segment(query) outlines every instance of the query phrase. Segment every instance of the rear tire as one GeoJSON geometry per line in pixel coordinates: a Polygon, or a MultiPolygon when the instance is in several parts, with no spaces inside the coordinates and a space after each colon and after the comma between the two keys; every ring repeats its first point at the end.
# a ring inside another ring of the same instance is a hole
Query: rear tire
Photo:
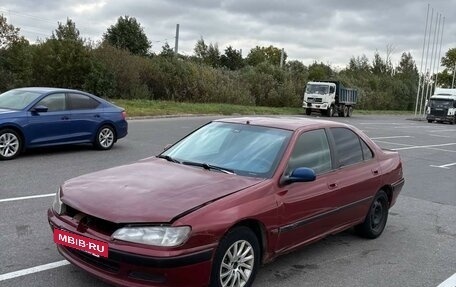
{"type": "Polygon", "coordinates": [[[432,123],[434,121],[432,120],[428,120],[427,119],[428,123],[432,123]]]}
{"type": "Polygon", "coordinates": [[[346,116],[351,117],[353,112],[353,107],[350,106],[348,109],[348,115],[346,116]]]}
{"type": "Polygon", "coordinates": [[[385,228],[388,216],[389,203],[387,195],[384,190],[380,190],[376,195],[370,207],[367,215],[364,222],[356,226],[355,227],[355,231],[362,237],[370,239],[374,239],[380,236],[385,228]]]}
{"type": "Polygon", "coordinates": [[[94,146],[96,149],[103,150],[108,150],[112,148],[115,142],[116,138],[114,128],[108,125],[103,125],[98,131],[95,138],[94,142],[94,146]]]}
{"type": "Polygon", "coordinates": [[[252,230],[247,227],[241,226],[239,227],[235,227],[222,238],[216,251],[212,267],[210,287],[220,287],[235,286],[250,287],[253,282],[260,264],[260,248],[258,239],[252,230]]]}
{"type": "Polygon", "coordinates": [[[348,117],[348,107],[346,106],[344,106],[343,111],[343,117],[348,117]]]}
{"type": "Polygon", "coordinates": [[[15,158],[21,153],[23,145],[23,141],[20,135],[15,131],[11,129],[4,129],[0,131],[0,160],[10,160],[15,158]]]}

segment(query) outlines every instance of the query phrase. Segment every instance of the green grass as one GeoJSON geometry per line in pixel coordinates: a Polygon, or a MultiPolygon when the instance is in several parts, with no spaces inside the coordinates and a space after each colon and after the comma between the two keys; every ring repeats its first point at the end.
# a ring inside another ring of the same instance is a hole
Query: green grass
{"type": "MultiPolygon", "coordinates": [[[[179,115],[188,115],[192,114],[199,115],[281,115],[300,115],[304,114],[304,110],[301,108],[294,108],[286,107],[282,108],[273,107],[247,106],[227,104],[205,103],[193,103],[162,101],[138,100],[126,100],[117,99],[111,101],[121,107],[125,108],[129,117],[154,116],[179,115]]],[[[376,111],[356,110],[355,108],[354,114],[384,114],[403,115],[410,114],[413,112],[407,111],[376,111]]]]}

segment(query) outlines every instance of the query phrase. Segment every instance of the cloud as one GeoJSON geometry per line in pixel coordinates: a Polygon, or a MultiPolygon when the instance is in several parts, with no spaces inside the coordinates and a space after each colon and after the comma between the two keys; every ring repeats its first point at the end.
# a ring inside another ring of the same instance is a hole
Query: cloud
{"type": "MultiPolygon", "coordinates": [[[[13,24],[22,29],[24,35],[33,40],[44,35],[50,35],[57,25],[57,21],[64,21],[68,17],[74,20],[82,35],[93,40],[99,40],[108,27],[114,24],[120,16],[128,15],[134,17],[140,22],[153,45],[153,50],[158,53],[164,43],[168,42],[173,46],[176,23],[180,23],[180,52],[190,55],[197,40],[203,37],[207,43],[217,43],[222,51],[229,45],[242,50],[245,57],[254,46],[266,46],[273,45],[285,49],[290,59],[298,59],[309,65],[314,61],[327,63],[337,66],[345,66],[351,57],[365,55],[371,59],[377,50],[382,56],[386,55],[387,47],[392,48],[393,63],[397,63],[402,52],[411,52],[418,64],[421,56],[426,16],[427,2],[423,0],[402,1],[390,0],[379,1],[367,0],[324,0],[314,1],[290,0],[286,1],[242,0],[140,0],[132,1],[110,0],[85,1],[49,0],[3,0],[0,9],[7,17],[11,16],[13,24]]],[[[442,52],[456,46],[454,32],[456,28],[456,21],[450,11],[456,11],[456,0],[434,0],[431,4],[435,11],[446,14],[445,31],[442,52]]]]}

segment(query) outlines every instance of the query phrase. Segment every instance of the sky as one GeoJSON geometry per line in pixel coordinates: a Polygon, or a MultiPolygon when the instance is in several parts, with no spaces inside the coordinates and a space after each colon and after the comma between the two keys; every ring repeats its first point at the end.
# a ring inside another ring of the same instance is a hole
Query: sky
{"type": "Polygon", "coordinates": [[[136,18],[143,28],[152,45],[152,51],[158,53],[166,42],[174,48],[176,24],[180,24],[179,52],[185,55],[192,55],[197,40],[203,38],[206,43],[216,43],[222,52],[229,45],[236,49],[242,49],[242,53],[245,58],[252,47],[270,45],[285,49],[289,60],[298,60],[307,65],[317,62],[322,62],[336,68],[344,68],[352,57],[365,55],[371,60],[377,51],[383,58],[390,54],[393,65],[397,65],[403,52],[410,52],[415,60],[418,68],[422,66],[426,67],[427,41],[430,40],[427,68],[431,69],[431,58],[436,59],[440,50],[439,40],[432,55],[433,41],[436,27],[444,27],[442,41],[441,58],[449,48],[456,48],[456,0],[435,0],[431,1],[411,0],[322,0],[315,1],[297,0],[278,1],[256,0],[84,0],[77,1],[65,0],[1,0],[0,5],[0,13],[7,17],[9,23],[21,29],[21,34],[32,42],[49,37],[59,22],[65,22],[67,18],[72,19],[84,38],[99,41],[108,28],[115,23],[119,17],[127,15],[136,18]],[[425,32],[428,3],[430,3],[427,34],[424,57],[422,62],[424,36],[425,32]],[[438,14],[445,18],[445,25],[436,25],[438,14]],[[432,11],[434,9],[432,30],[430,27],[432,11]]]}

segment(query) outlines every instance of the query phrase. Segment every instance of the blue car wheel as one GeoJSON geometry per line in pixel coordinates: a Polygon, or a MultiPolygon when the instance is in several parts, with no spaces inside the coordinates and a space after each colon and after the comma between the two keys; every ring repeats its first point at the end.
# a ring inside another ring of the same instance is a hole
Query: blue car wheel
{"type": "Polygon", "coordinates": [[[11,129],[2,129],[4,130],[0,130],[0,160],[8,160],[13,159],[19,155],[21,151],[22,147],[22,140],[20,136],[19,136],[17,132],[11,129]]]}

